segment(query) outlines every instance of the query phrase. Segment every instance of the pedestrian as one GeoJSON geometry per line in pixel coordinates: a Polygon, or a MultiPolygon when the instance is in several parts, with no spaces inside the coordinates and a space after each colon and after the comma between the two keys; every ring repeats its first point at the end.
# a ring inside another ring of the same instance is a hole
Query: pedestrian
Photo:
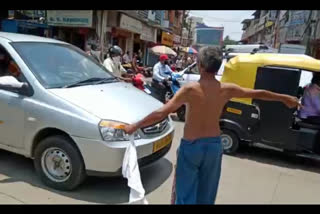
{"type": "Polygon", "coordinates": [[[180,56],[179,55],[176,61],[176,67],[179,72],[182,68],[182,62],[183,64],[182,59],[182,57],[180,56]]]}
{"type": "Polygon", "coordinates": [[[186,68],[187,66],[187,54],[186,54],[183,56],[182,63],[183,68],[186,68]]]}
{"type": "Polygon", "coordinates": [[[221,114],[227,102],[234,97],[259,99],[269,101],[279,101],[284,103],[290,108],[298,106],[300,101],[295,97],[275,93],[264,90],[255,90],[243,88],[235,84],[229,83],[221,83],[214,78],[221,65],[222,59],[222,55],[219,49],[212,47],[204,47],[199,52],[197,65],[200,72],[200,81],[187,84],[180,89],[169,102],[159,109],[150,114],[142,120],[124,127],[125,133],[132,134],[139,129],[156,123],[168,117],[168,114],[175,111],[183,105],[186,105],[186,120],[184,130],[184,134],[178,150],[175,186],[176,193],[175,204],[213,204],[215,201],[220,178],[223,149],[221,142],[219,120],[221,114]]]}
{"type": "Polygon", "coordinates": [[[93,45],[87,44],[85,48],[85,52],[95,60],[96,62],[101,63],[101,62],[98,56],[93,52],[96,52],[97,48],[95,45],[93,45]]]}
{"type": "Polygon", "coordinates": [[[189,56],[187,59],[187,66],[190,66],[193,62],[192,58],[189,56]]]}
{"type": "Polygon", "coordinates": [[[129,55],[129,51],[127,51],[123,56],[123,64],[127,64],[131,63],[131,59],[129,55]]]}

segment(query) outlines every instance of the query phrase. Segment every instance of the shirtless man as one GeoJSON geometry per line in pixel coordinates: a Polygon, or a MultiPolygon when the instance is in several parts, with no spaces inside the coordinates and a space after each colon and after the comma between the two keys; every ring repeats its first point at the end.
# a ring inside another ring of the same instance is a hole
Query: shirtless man
{"type": "Polygon", "coordinates": [[[170,112],[175,112],[181,105],[186,104],[187,108],[186,119],[183,138],[179,147],[177,160],[176,177],[176,204],[211,204],[215,202],[216,195],[219,183],[223,150],[220,137],[219,119],[226,104],[231,98],[251,98],[272,101],[277,101],[282,102],[290,108],[297,107],[299,103],[297,98],[290,96],[271,92],[264,90],[255,90],[242,88],[234,84],[226,83],[221,83],[213,77],[219,69],[222,61],[222,54],[218,49],[210,47],[204,47],[199,51],[198,58],[198,66],[201,77],[199,82],[191,83],[181,88],[173,98],[161,108],[155,111],[137,123],[125,126],[125,131],[130,135],[140,128],[151,125],[166,118],[170,112]]]}

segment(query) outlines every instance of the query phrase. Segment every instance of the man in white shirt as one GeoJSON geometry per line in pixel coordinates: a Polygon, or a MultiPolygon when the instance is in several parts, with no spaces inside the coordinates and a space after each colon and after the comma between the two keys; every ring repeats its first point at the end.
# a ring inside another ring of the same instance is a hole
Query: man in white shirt
{"type": "Polygon", "coordinates": [[[179,72],[182,68],[182,62],[183,64],[182,59],[182,57],[180,56],[179,55],[176,61],[176,67],[179,72]]]}
{"type": "Polygon", "coordinates": [[[131,78],[127,78],[121,77],[127,74],[126,70],[125,70],[121,64],[121,60],[122,50],[119,46],[112,46],[109,50],[109,54],[108,58],[104,61],[103,66],[109,71],[113,73],[113,75],[123,80],[127,81],[131,81],[131,78]]]}
{"type": "Polygon", "coordinates": [[[169,78],[173,71],[171,69],[168,65],[168,64],[167,60],[169,59],[167,55],[164,54],[160,56],[160,61],[156,64],[154,65],[153,72],[153,80],[156,80],[158,82],[162,82],[164,80],[169,78]]]}

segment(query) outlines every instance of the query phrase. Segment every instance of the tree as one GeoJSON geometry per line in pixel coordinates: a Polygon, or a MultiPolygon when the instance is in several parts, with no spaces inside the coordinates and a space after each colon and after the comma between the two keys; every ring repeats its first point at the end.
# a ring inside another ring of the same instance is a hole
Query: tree
{"type": "Polygon", "coordinates": [[[238,42],[234,40],[230,39],[231,38],[227,35],[224,39],[223,43],[224,47],[226,45],[236,45],[238,42]]]}

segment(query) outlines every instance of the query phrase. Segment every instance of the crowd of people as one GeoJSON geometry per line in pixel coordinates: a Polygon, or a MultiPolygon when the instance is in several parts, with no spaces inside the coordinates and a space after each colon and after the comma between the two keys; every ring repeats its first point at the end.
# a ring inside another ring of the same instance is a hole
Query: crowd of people
{"type": "Polygon", "coordinates": [[[172,56],[169,60],[169,64],[172,70],[175,71],[180,71],[187,67],[195,62],[196,62],[197,58],[196,55],[182,54],[175,57],[172,56]]]}
{"type": "MultiPolygon", "coordinates": [[[[121,67],[129,68],[129,71],[136,72],[144,72],[145,69],[149,71],[153,68],[148,68],[144,66],[143,65],[142,60],[143,58],[141,50],[134,52],[132,58],[129,51],[123,52],[122,49],[119,53],[119,63],[123,66],[121,67]]],[[[167,61],[168,62],[168,66],[170,67],[172,71],[180,71],[187,67],[195,62],[197,58],[196,55],[184,53],[185,52],[181,52],[176,56],[167,56],[169,57],[167,61]]],[[[87,54],[91,56],[98,62],[102,64],[109,58],[114,58],[110,55],[115,55],[109,52],[114,47],[119,47],[115,45],[108,49],[108,54],[104,57],[104,61],[99,60],[99,53],[96,46],[88,44],[85,50],[87,54]]],[[[116,60],[118,59],[117,57],[116,60]]]]}

